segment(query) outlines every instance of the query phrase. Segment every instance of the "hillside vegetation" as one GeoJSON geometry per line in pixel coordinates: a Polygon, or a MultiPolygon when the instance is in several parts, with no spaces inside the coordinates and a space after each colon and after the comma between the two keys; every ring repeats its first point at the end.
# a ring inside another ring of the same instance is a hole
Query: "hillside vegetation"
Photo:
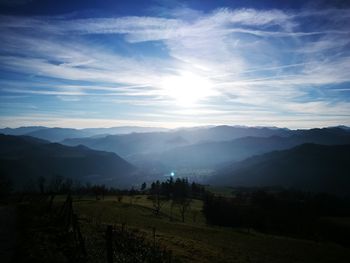
{"type": "Polygon", "coordinates": [[[165,205],[163,212],[159,217],[153,214],[151,201],[145,196],[136,196],[132,197],[124,197],[121,203],[116,198],[108,197],[104,200],[97,200],[83,198],[74,202],[74,206],[81,216],[112,224],[119,224],[126,223],[128,227],[138,229],[151,235],[152,228],[156,226],[156,238],[168,248],[172,250],[179,259],[183,262],[301,262],[347,262],[350,257],[350,251],[338,245],[277,236],[267,235],[256,232],[247,233],[247,229],[207,226],[201,211],[202,202],[198,200],[194,201],[191,206],[191,211],[186,218],[185,223],[181,223],[178,219],[172,222],[169,218],[169,210],[170,204],[165,205]],[[199,213],[194,223],[192,215],[198,211],[199,213]]]}

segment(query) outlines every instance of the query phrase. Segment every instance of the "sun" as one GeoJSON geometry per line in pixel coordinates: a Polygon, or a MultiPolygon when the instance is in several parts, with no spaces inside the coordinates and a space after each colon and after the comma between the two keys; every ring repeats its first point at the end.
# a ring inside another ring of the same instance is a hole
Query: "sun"
{"type": "Polygon", "coordinates": [[[212,82],[209,79],[193,73],[186,71],[176,75],[164,77],[161,86],[165,96],[169,97],[173,99],[177,105],[186,107],[190,107],[194,106],[202,100],[203,100],[214,94],[212,82]]]}

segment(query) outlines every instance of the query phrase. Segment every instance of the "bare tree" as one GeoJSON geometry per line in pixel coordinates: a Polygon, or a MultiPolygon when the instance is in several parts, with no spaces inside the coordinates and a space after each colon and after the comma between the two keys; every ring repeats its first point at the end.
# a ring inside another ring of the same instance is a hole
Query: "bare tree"
{"type": "Polygon", "coordinates": [[[159,181],[154,182],[156,183],[152,183],[150,192],[151,194],[151,198],[154,210],[156,215],[158,215],[166,199],[162,194],[162,192],[161,185],[159,181]]]}
{"type": "Polygon", "coordinates": [[[190,205],[192,200],[188,198],[180,198],[182,199],[177,199],[175,202],[179,209],[179,211],[181,216],[182,222],[185,222],[185,215],[188,210],[190,207],[190,205]]]}
{"type": "Polygon", "coordinates": [[[61,190],[64,179],[64,177],[59,175],[55,175],[51,180],[50,185],[51,191],[55,193],[59,193],[61,190]]]}
{"type": "Polygon", "coordinates": [[[45,188],[46,178],[42,176],[39,176],[37,181],[38,183],[40,193],[43,194],[45,193],[45,188]]]}

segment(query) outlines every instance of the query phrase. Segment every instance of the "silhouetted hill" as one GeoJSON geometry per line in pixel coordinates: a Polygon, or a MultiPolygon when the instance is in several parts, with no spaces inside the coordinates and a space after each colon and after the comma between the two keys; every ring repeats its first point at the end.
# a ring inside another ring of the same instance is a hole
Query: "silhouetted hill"
{"type": "Polygon", "coordinates": [[[24,134],[26,135],[46,140],[53,142],[59,142],[67,138],[71,138],[88,137],[92,135],[90,133],[83,130],[72,129],[66,128],[46,128],[44,129],[37,130],[24,134]]]}
{"type": "Polygon", "coordinates": [[[170,138],[171,138],[168,133],[131,133],[133,134],[121,135],[111,135],[100,138],[92,138],[70,139],[64,140],[62,143],[66,145],[72,145],[72,146],[81,144],[93,149],[103,150],[108,151],[114,152],[121,156],[125,158],[132,154],[138,153],[142,153],[163,151],[177,144],[169,142],[170,138]]]}
{"type": "Polygon", "coordinates": [[[67,139],[61,143],[72,146],[82,144],[94,149],[112,151],[120,155],[125,158],[135,154],[160,153],[181,146],[207,142],[230,140],[244,136],[259,136],[264,137],[274,135],[286,136],[291,132],[285,129],[257,127],[259,128],[249,127],[219,126],[213,127],[204,127],[179,129],[167,132],[137,133],[138,134],[116,135],[108,136],[101,138],[89,138],[67,139]]]}
{"type": "Polygon", "coordinates": [[[138,133],[123,135],[113,135],[96,138],[80,138],[63,140],[63,144],[74,146],[81,144],[93,149],[115,152],[130,162],[141,168],[148,170],[167,171],[170,169],[180,169],[184,168],[195,169],[207,168],[212,169],[221,164],[232,161],[239,161],[254,155],[265,153],[270,151],[287,149],[305,143],[330,144],[328,145],[350,143],[350,134],[349,130],[338,127],[318,129],[302,130],[291,130],[274,128],[254,127],[216,126],[214,127],[206,127],[188,128],[165,132],[138,133]]]}
{"type": "Polygon", "coordinates": [[[139,132],[154,132],[165,131],[168,129],[162,128],[146,127],[130,126],[126,126],[106,128],[89,128],[83,129],[61,128],[57,127],[51,128],[39,126],[29,126],[31,127],[8,128],[0,129],[0,134],[13,135],[25,135],[39,138],[51,141],[52,142],[59,142],[69,138],[82,138],[96,136],[105,136],[113,134],[125,134],[139,132]]]}
{"type": "Polygon", "coordinates": [[[162,133],[167,133],[168,137],[167,140],[172,141],[175,137],[182,138],[184,144],[192,144],[211,141],[227,141],[245,137],[263,137],[278,136],[283,137],[300,134],[310,134],[312,137],[312,133],[321,130],[331,130],[350,131],[348,127],[342,126],[321,129],[303,130],[290,130],[281,128],[269,127],[256,127],[234,126],[220,125],[222,126],[204,127],[183,128],[172,130],[163,128],[153,127],[126,126],[106,128],[90,128],[82,129],[60,128],[57,127],[53,128],[38,126],[34,126],[14,128],[8,128],[0,129],[0,134],[15,135],[26,135],[43,139],[55,142],[59,142],[66,139],[77,138],[96,137],[95,139],[101,138],[110,135],[122,135],[134,133],[155,133],[155,135],[162,133]]]}
{"type": "Polygon", "coordinates": [[[207,127],[202,128],[200,127],[193,129],[181,129],[173,132],[178,136],[182,137],[192,144],[201,142],[214,141],[226,141],[249,136],[256,137],[284,136],[291,135],[291,130],[281,128],[269,127],[253,127],[237,126],[219,125],[221,126],[207,127]]]}
{"type": "Polygon", "coordinates": [[[311,140],[316,143],[325,144],[333,144],[337,141],[340,144],[345,143],[349,140],[350,130],[345,128],[345,126],[340,126],[340,127],[318,128],[311,129],[305,130],[297,130],[293,131],[293,138],[296,140],[300,139],[303,140],[311,140]]]}
{"type": "Polygon", "coordinates": [[[136,178],[132,176],[137,169],[114,153],[92,150],[84,146],[69,147],[56,143],[51,143],[35,138],[24,136],[18,136],[0,135],[0,174],[2,178],[10,178],[17,186],[25,183],[40,176],[48,177],[59,175],[79,180],[83,182],[100,183],[105,183],[111,185],[126,185],[134,183],[136,178]]]}
{"type": "Polygon", "coordinates": [[[120,127],[100,128],[89,128],[83,129],[83,131],[87,132],[93,135],[93,136],[100,135],[106,135],[125,134],[136,133],[155,132],[164,132],[169,130],[165,128],[154,127],[150,127],[130,126],[120,126],[120,127]]]}
{"type": "MultiPolygon", "coordinates": [[[[290,148],[305,143],[312,143],[329,145],[342,144],[350,144],[350,132],[340,128],[325,128],[321,129],[301,130],[293,131],[293,135],[286,137],[277,136],[265,137],[244,137],[229,141],[199,143],[175,148],[149,158],[157,159],[165,165],[175,167],[211,167],[225,162],[242,160],[250,156],[269,152],[275,150],[281,150],[290,148]]],[[[134,157],[136,164],[138,159],[134,157]]]]}
{"type": "Polygon", "coordinates": [[[39,130],[46,129],[46,127],[40,126],[28,126],[30,127],[26,127],[10,128],[6,128],[0,129],[0,134],[11,135],[25,135],[25,134],[39,130]]]}
{"type": "Polygon", "coordinates": [[[348,194],[350,191],[350,145],[331,145],[304,144],[288,150],[280,151],[276,151],[249,158],[243,161],[234,163],[220,170],[210,178],[209,183],[218,185],[259,187],[268,186],[280,186],[299,189],[308,191],[327,192],[338,194],[348,194]]]}

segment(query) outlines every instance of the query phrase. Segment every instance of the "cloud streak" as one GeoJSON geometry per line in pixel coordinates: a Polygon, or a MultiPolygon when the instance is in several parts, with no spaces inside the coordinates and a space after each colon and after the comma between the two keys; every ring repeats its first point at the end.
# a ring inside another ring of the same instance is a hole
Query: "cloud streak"
{"type": "Polygon", "coordinates": [[[139,113],[157,114],[152,104],[158,104],[177,124],[194,116],[200,117],[202,122],[207,124],[219,122],[239,124],[254,114],[258,125],[265,115],[273,124],[288,119],[288,125],[293,122],[305,125],[306,121],[299,121],[300,114],[309,119],[316,118],[320,126],[330,125],[337,121],[341,124],[350,125],[349,112],[350,99],[339,88],[334,90],[331,98],[324,90],[339,85],[348,85],[350,81],[350,29],[345,25],[350,16],[350,10],[339,9],[294,11],[220,8],[208,13],[186,10],[186,14],[196,14],[192,18],[184,15],[178,10],[168,17],[130,16],[111,18],[79,18],[75,19],[64,17],[22,17],[0,16],[0,70],[19,75],[23,78],[4,77],[0,91],[3,97],[22,94],[50,96],[66,103],[81,101],[86,97],[95,98],[96,102],[104,100],[111,104],[137,105],[145,109],[139,113]],[[165,109],[172,99],[161,84],[165,80],[179,76],[183,72],[189,72],[210,81],[214,96],[204,97],[190,109],[182,109],[177,105],[172,105],[173,110],[165,109]],[[116,38],[120,46],[115,47],[113,42],[104,45],[96,42],[96,37],[116,38]],[[150,54],[138,50],[139,45],[151,45],[150,54]]]}

